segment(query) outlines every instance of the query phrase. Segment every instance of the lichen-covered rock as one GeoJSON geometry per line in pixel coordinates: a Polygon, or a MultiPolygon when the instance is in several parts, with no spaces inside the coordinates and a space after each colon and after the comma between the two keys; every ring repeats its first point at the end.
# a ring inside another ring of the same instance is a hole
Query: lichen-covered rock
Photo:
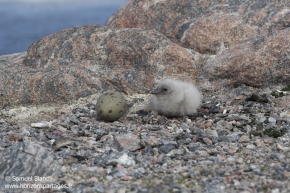
{"type": "Polygon", "coordinates": [[[101,27],[97,25],[89,25],[91,26],[78,27],[67,29],[46,37],[31,45],[28,51],[25,60],[14,62],[0,57],[0,76],[1,106],[15,104],[36,103],[34,104],[61,101],[65,101],[87,96],[102,90],[107,90],[111,89],[128,94],[137,93],[148,93],[155,78],[167,76],[172,77],[184,77],[189,80],[195,79],[196,72],[194,59],[198,59],[199,55],[172,42],[159,32],[136,29],[115,29],[107,27],[101,27]]]}

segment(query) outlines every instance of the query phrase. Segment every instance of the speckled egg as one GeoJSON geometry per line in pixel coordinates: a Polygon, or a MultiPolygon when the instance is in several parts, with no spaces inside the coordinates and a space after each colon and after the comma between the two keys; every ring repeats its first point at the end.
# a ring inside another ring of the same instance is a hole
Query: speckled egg
{"type": "Polygon", "coordinates": [[[96,110],[100,118],[106,121],[115,121],[117,120],[125,114],[127,106],[126,103],[126,101],[123,95],[120,93],[116,91],[112,91],[110,90],[105,92],[99,97],[99,98],[96,105],[96,110]]]}

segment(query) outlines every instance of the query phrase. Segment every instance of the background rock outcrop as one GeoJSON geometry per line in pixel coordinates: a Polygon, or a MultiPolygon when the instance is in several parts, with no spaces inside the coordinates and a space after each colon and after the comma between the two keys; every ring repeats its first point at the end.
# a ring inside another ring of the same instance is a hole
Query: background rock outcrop
{"type": "Polygon", "coordinates": [[[289,1],[273,1],[269,0],[241,1],[230,0],[224,1],[206,1],[186,0],[176,1],[172,0],[160,1],[152,1],[148,0],[142,1],[132,0],[121,8],[107,21],[107,25],[119,28],[132,28],[151,29],[158,30],[174,42],[184,47],[192,49],[197,53],[211,55],[210,59],[206,61],[201,70],[202,77],[200,83],[201,87],[212,89],[221,88],[228,85],[233,86],[243,84],[260,87],[280,83],[289,83],[289,67],[290,59],[289,55],[290,37],[289,29],[290,25],[290,16],[289,1]]]}
{"type": "Polygon", "coordinates": [[[238,44],[256,39],[273,35],[276,32],[290,27],[289,1],[284,2],[267,0],[256,0],[252,1],[248,0],[242,1],[230,0],[222,1],[216,0],[210,1],[184,0],[178,1],[172,0],[158,1],[146,0],[144,1],[132,0],[121,8],[108,20],[106,25],[118,28],[130,28],[153,29],[159,31],[174,42],[203,54],[215,54],[226,48],[230,48],[238,44]]]}
{"type": "Polygon", "coordinates": [[[229,0],[225,1],[167,0],[160,1],[144,0],[145,1],[131,0],[117,11],[107,22],[106,26],[92,25],[67,29],[46,37],[31,45],[27,53],[0,57],[0,95],[1,106],[35,103],[35,104],[75,99],[110,89],[114,89],[127,94],[141,93],[149,93],[151,87],[154,80],[172,77],[194,82],[203,90],[215,90],[235,87],[243,84],[256,87],[262,87],[274,84],[290,84],[289,56],[290,38],[290,9],[288,0],[284,2],[267,0],[243,1],[229,0]]]}
{"type": "Polygon", "coordinates": [[[137,29],[118,29],[107,27],[101,27],[97,25],[89,25],[91,26],[78,27],[67,29],[60,32],[44,38],[31,45],[26,56],[23,55],[20,62],[8,61],[0,63],[1,67],[2,106],[13,104],[35,103],[37,104],[65,100],[76,99],[80,97],[85,97],[102,90],[113,89],[127,94],[138,93],[148,93],[150,90],[155,78],[167,76],[185,78],[192,81],[195,77],[195,70],[194,61],[199,55],[190,50],[177,45],[172,42],[159,32],[137,29]]]}

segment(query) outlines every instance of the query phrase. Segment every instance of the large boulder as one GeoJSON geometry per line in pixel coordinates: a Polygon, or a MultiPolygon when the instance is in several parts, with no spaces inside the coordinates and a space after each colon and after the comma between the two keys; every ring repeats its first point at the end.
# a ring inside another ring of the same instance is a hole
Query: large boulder
{"type": "Polygon", "coordinates": [[[204,0],[199,1],[195,0],[179,0],[181,1],[169,0],[156,1],[148,0],[131,0],[110,17],[106,25],[117,28],[130,28],[151,29],[158,30],[174,42],[184,47],[192,49],[196,52],[205,55],[211,55],[210,59],[205,62],[200,69],[200,87],[211,89],[217,89],[226,86],[233,86],[243,84],[261,87],[271,84],[284,83],[288,84],[290,80],[289,71],[289,67],[290,59],[289,55],[290,39],[290,5],[289,1],[281,2],[266,0],[246,0],[242,1],[230,0],[223,1],[217,0],[210,1],[204,0]]]}
{"type": "Polygon", "coordinates": [[[46,37],[31,45],[26,55],[22,55],[21,60],[14,61],[13,58],[0,61],[0,89],[2,92],[2,106],[13,104],[35,103],[37,104],[58,101],[64,101],[81,97],[85,97],[103,90],[112,89],[128,94],[139,93],[148,93],[150,90],[155,78],[166,77],[185,77],[189,80],[194,80],[196,73],[194,62],[200,55],[193,52],[174,43],[168,39],[162,34],[156,31],[136,29],[116,29],[108,27],[101,27],[97,25],[89,25],[91,26],[76,27],[64,30],[52,35],[46,37]]]}
{"type": "Polygon", "coordinates": [[[290,59],[289,55],[290,39],[290,2],[278,2],[267,0],[242,1],[230,0],[223,1],[217,0],[212,1],[182,0],[178,1],[172,0],[131,0],[117,11],[108,21],[106,26],[92,25],[67,29],[46,37],[31,45],[27,52],[8,56],[0,56],[0,98],[1,106],[33,103],[35,104],[75,99],[111,89],[129,94],[140,93],[149,93],[153,82],[157,79],[172,77],[194,82],[203,90],[215,90],[237,86],[243,84],[258,87],[268,86],[274,84],[290,84],[290,59]]]}

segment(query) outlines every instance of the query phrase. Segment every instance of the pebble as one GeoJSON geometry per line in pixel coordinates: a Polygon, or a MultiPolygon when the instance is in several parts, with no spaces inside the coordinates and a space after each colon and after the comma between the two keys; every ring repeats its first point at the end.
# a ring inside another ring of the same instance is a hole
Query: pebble
{"type": "Polygon", "coordinates": [[[250,144],[245,147],[248,149],[256,149],[256,146],[252,144],[250,144]]]}
{"type": "Polygon", "coordinates": [[[42,128],[47,128],[45,127],[49,128],[53,125],[52,124],[51,122],[43,121],[42,122],[36,123],[31,123],[31,127],[42,128]]]}
{"type": "Polygon", "coordinates": [[[269,117],[268,120],[269,123],[276,123],[276,119],[272,117],[269,117]]]}
{"type": "Polygon", "coordinates": [[[240,137],[238,141],[240,143],[247,143],[251,141],[248,135],[244,135],[240,137]]]}
{"type": "Polygon", "coordinates": [[[264,147],[265,145],[264,141],[263,140],[258,138],[258,140],[257,138],[254,142],[254,144],[259,147],[264,147]]]}

